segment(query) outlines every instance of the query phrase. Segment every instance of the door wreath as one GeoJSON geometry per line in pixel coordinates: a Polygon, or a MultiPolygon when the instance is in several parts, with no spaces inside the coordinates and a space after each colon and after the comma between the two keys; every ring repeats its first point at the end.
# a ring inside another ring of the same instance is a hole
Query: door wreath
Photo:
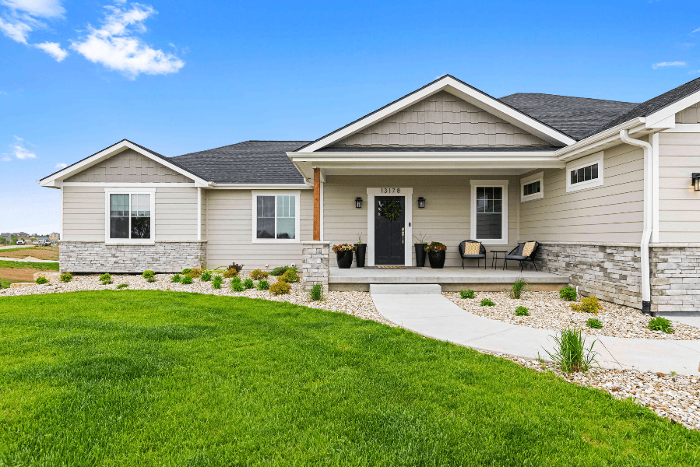
{"type": "Polygon", "coordinates": [[[401,206],[400,202],[396,201],[389,201],[382,206],[380,213],[382,216],[390,221],[394,221],[398,219],[402,213],[401,206]]]}

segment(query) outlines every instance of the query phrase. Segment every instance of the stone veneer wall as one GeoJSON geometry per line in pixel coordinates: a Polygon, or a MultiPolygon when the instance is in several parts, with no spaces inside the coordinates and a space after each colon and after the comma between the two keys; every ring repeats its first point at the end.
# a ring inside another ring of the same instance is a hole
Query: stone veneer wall
{"type": "Polygon", "coordinates": [[[586,296],[594,295],[602,300],[641,309],[641,253],[639,244],[562,243],[541,243],[536,258],[538,264],[547,272],[569,276],[571,285],[579,287],[579,292],[586,296]]]}
{"type": "Polygon", "coordinates": [[[653,312],[700,311],[700,244],[655,244],[651,249],[650,256],[651,268],[651,289],[652,299],[651,308],[653,312]]]}
{"type": "Polygon", "coordinates": [[[84,273],[141,273],[145,270],[149,269],[159,273],[178,272],[186,268],[197,268],[206,264],[206,242],[157,242],[153,245],[109,245],[99,242],[60,241],[59,246],[59,264],[61,272],[84,273]]]}
{"type": "Polygon", "coordinates": [[[302,249],[303,259],[301,283],[305,290],[310,290],[316,284],[323,284],[324,290],[328,290],[329,278],[329,264],[330,242],[315,241],[311,242],[302,242],[302,249]]]}

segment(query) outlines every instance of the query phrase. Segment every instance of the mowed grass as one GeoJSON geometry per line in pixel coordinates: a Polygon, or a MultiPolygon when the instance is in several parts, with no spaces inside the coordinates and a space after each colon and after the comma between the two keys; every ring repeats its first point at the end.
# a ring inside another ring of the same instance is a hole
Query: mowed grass
{"type": "Polygon", "coordinates": [[[698,465],[700,461],[700,434],[668,422],[630,401],[616,401],[606,393],[569,384],[552,375],[533,372],[508,361],[351,316],[261,300],[154,291],[101,291],[0,298],[0,465],[232,465],[236,464],[357,465],[698,465]]]}
{"type": "Polygon", "coordinates": [[[27,269],[31,269],[47,271],[59,271],[59,262],[42,262],[20,261],[10,261],[0,260],[0,268],[4,268],[13,269],[18,268],[27,269]]]}

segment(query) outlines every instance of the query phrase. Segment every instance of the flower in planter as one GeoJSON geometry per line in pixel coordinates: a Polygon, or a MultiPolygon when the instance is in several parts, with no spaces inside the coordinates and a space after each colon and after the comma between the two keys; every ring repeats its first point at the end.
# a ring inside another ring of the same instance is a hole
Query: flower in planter
{"type": "Polygon", "coordinates": [[[338,252],[349,251],[354,251],[356,250],[356,246],[351,244],[340,244],[333,246],[332,251],[338,253],[338,252]]]}
{"type": "Polygon", "coordinates": [[[426,252],[431,251],[445,251],[447,246],[439,242],[434,241],[430,243],[425,245],[424,249],[426,252]]]}

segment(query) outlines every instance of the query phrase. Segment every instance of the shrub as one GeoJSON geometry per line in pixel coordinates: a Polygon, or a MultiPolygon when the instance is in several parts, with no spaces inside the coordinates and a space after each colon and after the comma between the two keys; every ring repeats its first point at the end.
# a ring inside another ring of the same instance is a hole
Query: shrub
{"type": "Polygon", "coordinates": [[[586,297],[582,299],[580,304],[571,304],[571,309],[575,311],[582,312],[597,314],[599,310],[603,308],[599,303],[598,297],[591,296],[593,297],[586,297]]]}
{"type": "Polygon", "coordinates": [[[202,269],[196,268],[195,269],[191,269],[186,273],[184,273],[185,275],[190,277],[193,278],[199,278],[203,272],[202,269]]]}
{"type": "Polygon", "coordinates": [[[104,283],[107,282],[111,282],[112,280],[111,276],[109,273],[105,273],[98,278],[99,281],[104,283]]]}
{"type": "Polygon", "coordinates": [[[495,306],[495,303],[489,299],[487,298],[485,298],[481,301],[480,305],[483,306],[495,306]]]}
{"type": "Polygon", "coordinates": [[[146,282],[153,283],[157,281],[155,277],[149,277],[145,280],[148,281],[146,282]]]}
{"type": "Polygon", "coordinates": [[[67,272],[60,275],[60,281],[65,282],[71,282],[71,281],[73,277],[71,273],[69,272],[67,272]]]}
{"type": "Polygon", "coordinates": [[[115,288],[117,289],[121,289],[128,288],[130,284],[124,283],[119,285],[115,288]]]}
{"type": "Polygon", "coordinates": [[[49,283],[49,280],[42,276],[41,276],[37,278],[35,282],[37,284],[44,284],[49,283]]]}
{"type": "Polygon", "coordinates": [[[523,280],[522,279],[518,279],[513,285],[510,292],[510,297],[514,299],[520,299],[523,292],[526,291],[527,287],[527,283],[523,280]]]}
{"type": "Polygon", "coordinates": [[[223,272],[223,277],[226,278],[231,278],[238,277],[239,272],[235,269],[230,268],[223,272]]]}
{"type": "Polygon", "coordinates": [[[182,280],[182,276],[179,275],[181,274],[176,274],[171,278],[171,282],[176,283],[180,283],[182,280]]]}
{"type": "Polygon", "coordinates": [[[580,330],[570,329],[563,329],[559,337],[553,336],[555,344],[553,353],[546,351],[555,363],[562,371],[566,373],[582,371],[587,371],[595,361],[595,352],[593,351],[594,341],[589,348],[585,348],[585,340],[580,330]]]}
{"type": "Polygon", "coordinates": [[[238,273],[240,273],[243,268],[243,265],[238,264],[234,262],[232,264],[228,266],[229,271],[230,270],[232,269],[234,270],[238,273]]]}
{"type": "Polygon", "coordinates": [[[270,270],[270,275],[275,276],[280,276],[282,275],[290,269],[289,267],[285,266],[275,267],[271,272],[270,270]]]}
{"type": "Polygon", "coordinates": [[[523,306],[518,306],[515,311],[515,315],[518,316],[530,316],[529,311],[529,309],[523,306]]]}
{"type": "MultiPolygon", "coordinates": [[[[290,293],[291,287],[287,282],[280,280],[279,279],[276,283],[269,287],[270,293],[274,295],[281,295],[290,293]]],[[[265,282],[264,280],[260,283],[265,282]]]]}
{"type": "Polygon", "coordinates": [[[264,280],[260,280],[258,283],[257,288],[259,290],[268,290],[270,289],[270,285],[268,281],[264,280]]]}
{"type": "Polygon", "coordinates": [[[601,329],[603,326],[600,320],[599,320],[595,318],[589,318],[586,323],[586,326],[590,328],[597,329],[601,329]]]}
{"type": "Polygon", "coordinates": [[[469,289],[470,290],[462,290],[460,291],[460,295],[462,299],[471,299],[475,298],[475,293],[473,290],[469,289]]]}
{"type": "Polygon", "coordinates": [[[258,280],[265,279],[267,278],[269,274],[259,269],[255,269],[250,273],[250,277],[254,280],[258,280]]]}
{"type": "Polygon", "coordinates": [[[309,293],[310,297],[311,300],[316,301],[321,301],[323,298],[323,285],[321,284],[314,284],[309,293]]]}
{"type": "Polygon", "coordinates": [[[142,277],[145,279],[153,278],[155,276],[155,272],[151,270],[147,270],[143,272],[142,277]]]}
{"type": "Polygon", "coordinates": [[[216,275],[213,277],[212,284],[212,288],[215,289],[220,289],[223,282],[223,277],[220,275],[216,275]]]}
{"type": "Polygon", "coordinates": [[[560,290],[560,298],[561,298],[567,301],[574,301],[578,298],[577,297],[576,289],[570,286],[567,286],[560,290]]]}
{"type": "Polygon", "coordinates": [[[251,289],[255,287],[254,283],[252,279],[248,278],[243,283],[244,288],[247,289],[251,289]]]}
{"type": "Polygon", "coordinates": [[[210,272],[206,271],[203,271],[200,276],[200,280],[203,282],[207,282],[211,280],[212,279],[212,275],[210,272]]]}
{"type": "Polygon", "coordinates": [[[181,271],[182,276],[183,275],[186,275],[190,273],[191,272],[191,268],[186,268],[181,271]]]}
{"type": "Polygon", "coordinates": [[[292,269],[288,269],[280,278],[279,280],[286,282],[297,282],[299,281],[299,277],[296,271],[292,269]]]}
{"type": "Polygon", "coordinates": [[[245,289],[241,281],[240,277],[234,277],[231,282],[231,287],[232,291],[239,292],[241,292],[245,290],[245,289]]]}
{"type": "Polygon", "coordinates": [[[193,279],[192,276],[187,275],[183,277],[181,281],[181,284],[188,285],[193,283],[193,279]]]}
{"type": "Polygon", "coordinates": [[[668,319],[661,317],[654,317],[649,321],[648,325],[648,329],[656,331],[661,331],[665,333],[673,333],[673,328],[671,323],[668,319]]]}

